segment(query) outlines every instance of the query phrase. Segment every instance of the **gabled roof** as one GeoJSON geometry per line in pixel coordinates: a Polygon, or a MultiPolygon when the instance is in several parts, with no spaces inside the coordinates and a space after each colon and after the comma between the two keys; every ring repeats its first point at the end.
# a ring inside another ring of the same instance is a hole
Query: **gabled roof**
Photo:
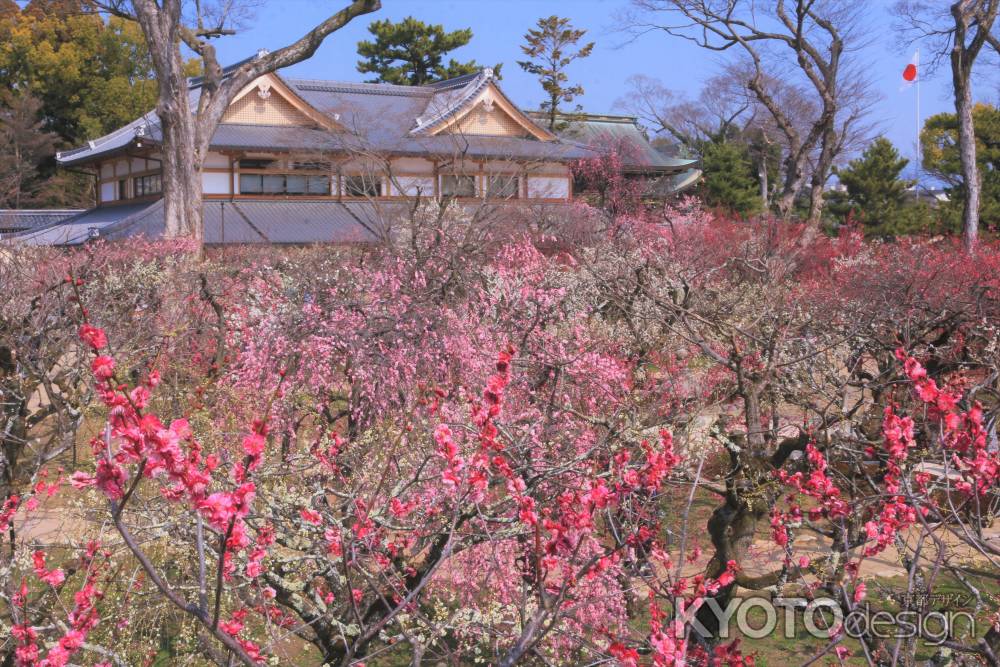
{"type": "Polygon", "coordinates": [[[573,143],[556,141],[545,142],[517,137],[471,135],[444,133],[428,136],[410,136],[403,132],[382,131],[377,126],[361,136],[354,133],[339,134],[305,127],[222,124],[214,134],[213,149],[255,152],[280,151],[297,153],[316,152],[342,152],[355,153],[376,152],[402,156],[422,156],[448,158],[462,156],[472,159],[506,159],[515,158],[531,161],[565,161],[595,156],[595,151],[573,143]]]}
{"type": "Polygon", "coordinates": [[[478,73],[440,82],[433,88],[434,92],[422,114],[415,119],[415,126],[410,130],[411,134],[429,134],[446,120],[466,109],[469,104],[488,86],[493,76],[492,68],[486,68],[478,73]]]}
{"type": "Polygon", "coordinates": [[[439,82],[435,93],[423,114],[416,119],[416,125],[410,132],[414,135],[423,135],[436,134],[447,129],[472,112],[476,104],[482,101],[492,108],[495,103],[500,107],[499,112],[509,117],[527,133],[537,140],[552,141],[556,139],[556,135],[543,128],[511,102],[495,82],[492,68],[484,68],[477,76],[467,75],[458,79],[470,77],[464,85],[447,85],[450,81],[439,82]]]}
{"type": "MultiPolygon", "coordinates": [[[[561,142],[516,107],[497,86],[491,70],[487,68],[475,73],[423,86],[404,86],[285,78],[271,73],[273,83],[330,123],[323,129],[221,123],[213,137],[212,148],[269,148],[274,150],[361,151],[365,150],[417,155],[429,152],[450,155],[460,152],[469,157],[570,160],[593,155],[593,151],[575,142],[561,142]],[[498,137],[481,135],[444,138],[444,128],[470,111],[471,106],[486,90],[531,137],[498,137]]],[[[158,117],[151,111],[135,121],[84,146],[57,154],[57,161],[64,166],[73,166],[132,151],[138,143],[160,143],[162,135],[158,117]]],[[[196,105],[201,80],[193,79],[190,90],[192,108],[196,105]]],[[[258,85],[254,82],[240,93],[246,95],[258,85]]]]}
{"type": "Polygon", "coordinates": [[[274,73],[268,73],[258,78],[243,88],[233,99],[230,104],[230,108],[244,98],[256,92],[262,100],[268,100],[275,92],[296,111],[302,120],[333,132],[343,132],[344,128],[337,120],[338,114],[328,115],[316,109],[307,101],[300,96],[297,90],[287,84],[281,77],[274,73]]]}

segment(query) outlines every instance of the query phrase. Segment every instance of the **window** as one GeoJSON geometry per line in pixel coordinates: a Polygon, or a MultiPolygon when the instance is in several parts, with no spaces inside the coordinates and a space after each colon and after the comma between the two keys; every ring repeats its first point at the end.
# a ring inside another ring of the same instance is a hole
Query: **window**
{"type": "Polygon", "coordinates": [[[343,193],[345,196],[360,197],[376,197],[380,196],[381,190],[381,182],[378,177],[371,175],[349,175],[343,177],[343,193]]]}
{"type": "Polygon", "coordinates": [[[127,189],[127,179],[119,179],[117,185],[118,200],[123,200],[128,198],[127,189]]]}
{"type": "Polygon", "coordinates": [[[162,192],[162,182],[160,174],[150,174],[133,178],[133,196],[138,198],[158,194],[162,192]]]}
{"type": "Polygon", "coordinates": [[[441,195],[445,197],[475,197],[476,193],[476,187],[475,176],[469,175],[443,175],[441,178],[441,195]]]}
{"type": "Polygon", "coordinates": [[[286,195],[293,196],[325,196],[330,194],[330,176],[285,174],[248,174],[240,173],[240,194],[286,195]]]}
{"type": "Polygon", "coordinates": [[[487,186],[487,198],[508,199],[518,198],[520,180],[518,176],[513,174],[497,174],[488,177],[487,186]]]}

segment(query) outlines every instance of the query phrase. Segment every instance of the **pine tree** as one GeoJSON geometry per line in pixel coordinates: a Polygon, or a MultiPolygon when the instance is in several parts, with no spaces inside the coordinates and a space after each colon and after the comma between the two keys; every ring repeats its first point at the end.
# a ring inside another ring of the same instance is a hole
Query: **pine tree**
{"type": "Polygon", "coordinates": [[[576,46],[587,31],[574,29],[568,18],[561,18],[555,15],[538,20],[536,29],[529,30],[524,37],[527,43],[520,48],[531,60],[518,61],[518,65],[526,71],[537,76],[548,98],[541,105],[541,109],[547,113],[549,130],[557,129],[557,118],[561,104],[571,102],[585,92],[581,85],[568,85],[567,66],[576,60],[587,57],[591,54],[595,44],[590,42],[577,49],[576,46]]]}
{"type": "Polygon", "coordinates": [[[702,165],[704,176],[701,186],[702,197],[706,204],[728,210],[745,217],[758,213],[762,205],[758,180],[748,148],[745,144],[732,142],[721,141],[717,142],[706,142],[702,150],[702,165]]]}
{"type": "Polygon", "coordinates": [[[913,185],[914,181],[900,179],[900,175],[910,161],[902,157],[888,139],[879,136],[857,159],[850,161],[846,167],[833,170],[846,191],[839,193],[833,193],[829,196],[831,213],[845,216],[850,212],[852,217],[871,229],[878,229],[889,232],[898,224],[905,202],[905,190],[913,185]]]}
{"type": "Polygon", "coordinates": [[[429,25],[412,17],[407,17],[397,24],[389,20],[372,21],[368,29],[375,40],[358,42],[357,53],[365,59],[358,61],[357,68],[361,73],[372,73],[377,76],[369,82],[402,85],[422,85],[439,80],[452,78],[477,71],[480,67],[474,60],[462,63],[451,58],[446,64],[443,57],[448,53],[469,43],[473,35],[470,27],[445,33],[443,25],[429,25]]]}

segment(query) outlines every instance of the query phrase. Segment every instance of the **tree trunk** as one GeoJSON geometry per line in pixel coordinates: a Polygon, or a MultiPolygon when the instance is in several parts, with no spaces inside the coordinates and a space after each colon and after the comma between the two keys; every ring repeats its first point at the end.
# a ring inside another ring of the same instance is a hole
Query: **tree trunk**
{"type": "Polygon", "coordinates": [[[952,52],[952,62],[956,111],[958,121],[960,161],[965,191],[962,224],[963,245],[967,251],[973,250],[978,242],[980,191],[980,183],[977,162],[977,154],[972,113],[972,97],[968,71],[964,67],[960,46],[952,52]]]}
{"type": "Polygon", "coordinates": [[[819,227],[824,203],[824,189],[830,174],[835,156],[838,137],[834,127],[836,108],[831,96],[831,100],[828,104],[823,118],[824,128],[821,141],[821,149],[811,179],[810,202],[807,236],[813,236],[819,227]]]}
{"type": "Polygon", "coordinates": [[[810,190],[810,209],[808,223],[810,227],[817,227],[819,223],[824,203],[823,198],[823,185],[814,178],[810,190]]]}
{"type": "MultiPolygon", "coordinates": [[[[726,570],[728,561],[733,560],[742,565],[748,562],[758,524],[767,516],[770,498],[766,499],[760,492],[765,488],[756,481],[750,481],[741,477],[729,486],[726,502],[714,510],[707,524],[707,530],[714,549],[713,557],[706,567],[705,576],[716,579],[726,570]]],[[[700,639],[712,646],[718,639],[721,631],[720,620],[709,605],[705,603],[696,613],[696,617],[709,635],[700,639]]],[[[713,596],[719,607],[725,609],[731,600],[736,588],[735,583],[723,587],[713,596]]],[[[736,464],[737,475],[742,473],[742,464],[736,464]]]]}
{"type": "Polygon", "coordinates": [[[974,63],[983,45],[989,37],[1000,8],[999,0],[994,0],[978,5],[970,0],[959,0],[950,6],[950,12],[954,21],[954,32],[950,57],[956,113],[958,121],[960,158],[965,190],[965,198],[963,210],[963,246],[970,253],[978,243],[979,213],[981,189],[976,157],[976,148],[972,108],[971,76],[974,63]],[[970,28],[976,28],[970,42],[966,40],[970,28]]]}
{"type": "Polygon", "coordinates": [[[190,238],[200,244],[203,239],[202,213],[201,160],[190,129],[194,119],[184,123],[161,112],[160,116],[164,134],[162,169],[164,200],[165,238],[190,238]]]}
{"type": "Polygon", "coordinates": [[[166,238],[191,238],[201,248],[203,236],[201,168],[214,132],[230,102],[241,89],[259,76],[299,62],[311,56],[327,36],[338,30],[356,17],[381,8],[380,0],[353,0],[350,5],[327,18],[295,42],[272,53],[265,53],[233,70],[225,73],[217,61],[214,48],[209,42],[211,35],[205,36],[182,24],[182,0],[133,0],[131,4],[134,15],[124,11],[122,2],[98,2],[99,6],[115,15],[138,22],[143,31],[159,86],[157,112],[162,128],[162,176],[166,238]],[[182,44],[202,57],[203,75],[196,109],[192,109],[190,88],[181,54],[182,44]]]}
{"type": "Polygon", "coordinates": [[[804,166],[804,152],[800,151],[790,152],[785,161],[785,176],[782,190],[777,203],[777,209],[782,220],[790,220],[794,210],[795,201],[802,188],[805,179],[804,166]]]}
{"type": "Polygon", "coordinates": [[[762,155],[760,165],[758,169],[758,175],[760,186],[760,191],[762,206],[762,210],[766,213],[770,210],[769,193],[769,186],[767,164],[766,155],[762,155]]]}

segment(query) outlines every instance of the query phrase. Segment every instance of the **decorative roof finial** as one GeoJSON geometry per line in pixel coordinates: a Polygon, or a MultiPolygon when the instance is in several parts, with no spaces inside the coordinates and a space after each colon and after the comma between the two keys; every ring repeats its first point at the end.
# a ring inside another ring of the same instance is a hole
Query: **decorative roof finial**
{"type": "Polygon", "coordinates": [[[485,67],[483,70],[483,74],[486,79],[490,79],[494,78],[494,69],[491,67],[485,67]]]}
{"type": "Polygon", "coordinates": [[[264,48],[259,48],[256,54],[256,59],[260,59],[266,56],[270,53],[268,49],[264,48]]]}

